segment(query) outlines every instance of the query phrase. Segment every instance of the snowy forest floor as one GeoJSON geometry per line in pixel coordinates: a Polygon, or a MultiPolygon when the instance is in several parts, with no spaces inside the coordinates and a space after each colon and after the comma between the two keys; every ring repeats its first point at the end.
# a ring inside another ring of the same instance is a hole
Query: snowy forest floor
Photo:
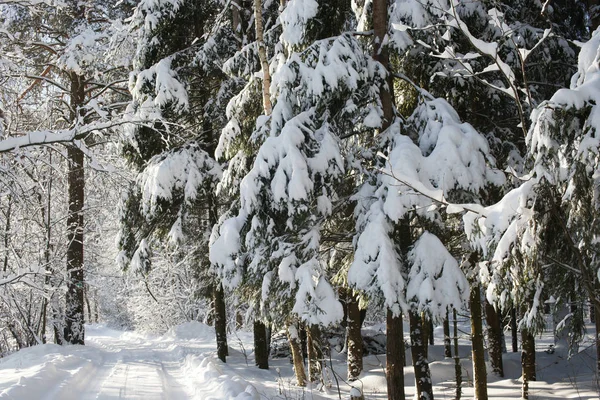
{"type": "MultiPolygon", "coordinates": [[[[345,355],[333,351],[325,373],[325,385],[299,388],[294,385],[292,366],[287,358],[270,359],[270,370],[258,370],[254,365],[252,332],[239,331],[229,336],[230,354],[226,365],[216,359],[213,329],[203,324],[194,322],[180,325],[162,336],[153,336],[115,330],[102,325],[87,325],[86,346],[60,346],[48,344],[25,349],[0,360],[0,399],[47,399],[74,400],[97,399],[167,399],[172,400],[195,399],[211,400],[224,399],[348,399],[350,387],[343,379],[346,375],[345,355]],[[330,368],[332,364],[337,377],[337,382],[330,368]]],[[[591,344],[593,330],[589,329],[578,354],[567,360],[567,350],[562,341],[558,342],[553,353],[547,352],[553,341],[551,331],[536,338],[538,381],[531,384],[531,399],[595,399],[599,397],[597,377],[594,373],[595,349],[591,344]]],[[[435,329],[436,345],[430,347],[430,358],[436,399],[455,399],[454,360],[443,358],[442,333],[440,327],[435,329]]],[[[490,399],[512,399],[520,397],[520,353],[509,352],[504,355],[506,378],[498,379],[488,374],[490,399]]],[[[371,355],[364,358],[365,369],[360,380],[352,384],[362,388],[366,399],[386,399],[386,386],[384,373],[385,355],[371,355]]],[[[470,350],[465,336],[460,342],[464,381],[463,398],[467,399],[473,396],[470,350]]],[[[406,367],[405,372],[407,398],[414,396],[413,367],[406,367]]],[[[363,330],[363,335],[372,335],[381,330],[383,326],[373,325],[363,330]]],[[[461,326],[462,331],[468,330],[468,326],[461,326]]]]}

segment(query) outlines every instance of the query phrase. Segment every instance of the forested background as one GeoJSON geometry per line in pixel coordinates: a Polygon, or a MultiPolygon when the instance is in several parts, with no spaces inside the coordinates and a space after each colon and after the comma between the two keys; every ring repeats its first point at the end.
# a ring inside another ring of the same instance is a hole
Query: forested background
{"type": "Polygon", "coordinates": [[[471,315],[476,398],[486,398],[484,353],[488,352],[493,374],[502,374],[503,331],[508,325],[523,349],[523,397],[527,397],[527,382],[535,379],[535,335],[544,328],[544,306],[549,299],[556,310],[569,310],[561,324],[575,350],[587,323],[600,313],[598,208],[600,204],[600,108],[598,6],[597,0],[250,0],[122,0],[118,1],[0,0],[0,354],[46,342],[85,344],[84,322],[102,321],[125,328],[161,333],[180,322],[197,320],[215,324],[219,358],[227,360],[227,332],[243,326],[254,330],[258,367],[268,368],[268,342],[272,331],[286,330],[299,386],[318,378],[324,333],[344,322],[350,380],[362,370],[361,309],[373,320],[386,321],[388,398],[404,399],[403,373],[405,341],[410,344],[420,399],[433,397],[427,358],[427,336],[434,324],[449,327],[454,311],[471,315]],[[305,372],[300,344],[307,335],[309,365],[305,372]],[[402,338],[403,324],[410,325],[410,337],[402,338]]]}

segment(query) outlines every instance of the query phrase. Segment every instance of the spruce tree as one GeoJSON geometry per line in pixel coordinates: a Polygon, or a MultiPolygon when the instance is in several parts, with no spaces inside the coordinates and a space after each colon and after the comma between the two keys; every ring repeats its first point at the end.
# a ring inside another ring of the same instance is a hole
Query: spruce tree
{"type": "Polygon", "coordinates": [[[231,23],[225,17],[228,11],[222,9],[219,2],[185,1],[180,3],[140,3],[134,12],[132,26],[140,32],[134,75],[131,87],[133,98],[130,108],[135,115],[146,119],[153,118],[153,123],[143,127],[131,126],[124,138],[124,153],[140,173],[122,207],[121,264],[125,267],[131,265],[135,271],[143,275],[148,273],[151,267],[152,248],[165,251],[161,243],[165,237],[171,245],[180,248],[179,256],[186,255],[184,261],[195,271],[198,282],[198,295],[213,299],[218,356],[224,362],[227,355],[226,325],[224,291],[218,279],[210,271],[210,265],[204,249],[208,244],[212,227],[218,221],[219,205],[216,195],[216,186],[222,175],[221,165],[214,159],[219,130],[224,126],[224,109],[232,94],[231,85],[236,86],[221,71],[222,63],[237,50],[231,23]]]}

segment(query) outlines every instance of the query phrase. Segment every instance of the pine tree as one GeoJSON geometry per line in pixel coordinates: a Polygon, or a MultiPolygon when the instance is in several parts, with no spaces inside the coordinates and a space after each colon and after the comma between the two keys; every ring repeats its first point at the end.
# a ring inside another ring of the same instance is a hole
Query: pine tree
{"type": "Polygon", "coordinates": [[[136,70],[131,90],[133,96],[132,111],[141,118],[154,118],[153,125],[148,127],[134,127],[126,132],[124,153],[139,170],[137,181],[122,207],[123,231],[119,241],[122,251],[120,261],[123,266],[132,265],[133,269],[143,275],[149,272],[152,247],[161,249],[160,242],[166,236],[172,245],[187,249],[187,263],[197,274],[200,295],[213,298],[218,357],[224,361],[227,354],[226,325],[224,291],[215,275],[211,273],[204,247],[208,244],[212,227],[218,222],[219,206],[215,191],[222,174],[221,166],[214,158],[218,133],[225,123],[223,116],[224,109],[232,94],[230,86],[235,85],[222,74],[221,65],[237,49],[231,25],[222,21],[228,10],[221,9],[219,2],[190,2],[139,3],[135,11],[132,23],[140,32],[141,39],[138,45],[136,70]]]}

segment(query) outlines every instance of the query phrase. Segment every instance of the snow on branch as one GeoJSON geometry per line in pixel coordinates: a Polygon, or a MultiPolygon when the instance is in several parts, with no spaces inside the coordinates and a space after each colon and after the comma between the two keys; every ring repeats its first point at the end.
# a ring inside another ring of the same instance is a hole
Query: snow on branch
{"type": "MultiPolygon", "coordinates": [[[[437,301],[429,311],[433,316],[445,307],[436,308],[439,301],[432,297],[427,301],[420,303],[410,299],[421,289],[411,286],[411,279],[421,279],[416,271],[412,277],[409,272],[426,264],[431,267],[449,262],[447,270],[461,287],[464,277],[458,268],[453,269],[450,255],[437,238],[430,234],[423,236],[422,246],[432,246],[436,251],[422,251],[418,246],[407,259],[402,253],[396,229],[404,221],[416,214],[435,222],[440,219],[439,207],[449,204],[446,199],[456,191],[463,191],[471,194],[471,198],[477,199],[479,191],[489,186],[504,184],[504,175],[494,168],[495,161],[491,155],[486,139],[469,124],[461,122],[456,112],[445,100],[423,95],[420,105],[406,121],[397,120],[379,137],[381,148],[380,153],[386,154],[384,166],[374,169],[372,180],[368,180],[354,197],[357,202],[355,210],[357,234],[355,238],[355,256],[348,275],[348,281],[355,286],[382,300],[386,306],[396,314],[408,308],[423,308],[427,302],[437,301]],[[404,131],[415,132],[414,137],[406,135],[404,131]],[[428,256],[432,257],[427,262],[418,257],[428,256]],[[410,276],[406,282],[404,276],[410,276]]],[[[464,291],[446,294],[454,296],[449,301],[456,307],[462,304],[464,291]]],[[[482,212],[482,206],[457,205],[451,211],[470,209],[482,212]]]]}
{"type": "Polygon", "coordinates": [[[27,147],[45,145],[60,143],[69,143],[74,141],[83,139],[94,132],[110,129],[125,125],[134,124],[145,124],[151,121],[146,120],[137,120],[128,117],[115,120],[97,121],[87,124],[74,127],[69,129],[36,131],[27,133],[20,136],[10,137],[0,141],[0,153],[13,151],[27,147]]]}
{"type": "Polygon", "coordinates": [[[425,312],[435,320],[439,321],[446,317],[446,310],[451,309],[461,309],[468,299],[469,293],[469,285],[455,258],[449,253],[441,241],[434,235],[425,231],[416,242],[408,255],[408,261],[410,265],[406,295],[410,307],[420,313],[425,312]]]}
{"type": "Polygon", "coordinates": [[[189,202],[193,200],[210,185],[214,185],[220,179],[222,172],[219,164],[205,151],[196,143],[172,151],[166,154],[160,154],[149,161],[147,166],[140,174],[137,179],[142,195],[142,213],[151,216],[156,213],[159,200],[171,201],[176,192],[183,192],[184,201],[189,202]]]}

